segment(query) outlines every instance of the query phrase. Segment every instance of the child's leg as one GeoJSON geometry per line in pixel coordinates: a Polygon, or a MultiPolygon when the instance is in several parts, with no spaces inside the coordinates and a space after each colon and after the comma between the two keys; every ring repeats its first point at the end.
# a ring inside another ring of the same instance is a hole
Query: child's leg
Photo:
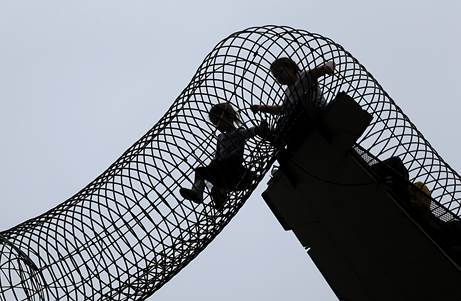
{"type": "Polygon", "coordinates": [[[198,167],[195,171],[195,175],[194,182],[191,189],[185,188],[184,187],[180,188],[180,195],[186,199],[193,201],[197,203],[202,203],[203,201],[203,194],[205,186],[205,179],[208,172],[207,171],[207,167],[198,167]]]}
{"type": "Polygon", "coordinates": [[[215,165],[214,174],[210,175],[214,177],[215,182],[211,191],[211,199],[213,204],[216,209],[221,210],[224,206],[227,200],[229,191],[236,190],[238,185],[243,179],[246,169],[242,165],[241,160],[226,160],[222,161],[215,165]]]}
{"type": "Polygon", "coordinates": [[[192,188],[196,191],[202,195],[202,199],[203,198],[203,194],[205,187],[205,179],[207,179],[208,169],[210,168],[206,167],[197,167],[195,171],[195,176],[194,183],[192,188]]]}
{"type": "Polygon", "coordinates": [[[227,188],[235,186],[236,182],[236,168],[240,162],[215,161],[213,159],[207,167],[196,167],[194,183],[191,189],[183,188],[180,189],[180,193],[184,198],[197,203],[203,203],[203,194],[205,187],[205,180],[211,182],[213,186],[211,193],[211,197],[214,207],[218,209],[221,209],[226,201],[227,195],[227,188]]]}
{"type": "Polygon", "coordinates": [[[211,199],[215,208],[219,210],[221,210],[224,206],[225,203],[227,199],[227,191],[217,186],[213,186],[212,190],[211,191],[211,199]]]}
{"type": "Polygon", "coordinates": [[[231,161],[227,162],[223,162],[220,167],[220,176],[219,181],[214,185],[211,191],[211,197],[213,204],[216,209],[221,210],[224,206],[228,198],[228,194],[230,191],[241,190],[247,189],[255,178],[255,175],[248,169],[244,167],[240,161],[231,161]]]}

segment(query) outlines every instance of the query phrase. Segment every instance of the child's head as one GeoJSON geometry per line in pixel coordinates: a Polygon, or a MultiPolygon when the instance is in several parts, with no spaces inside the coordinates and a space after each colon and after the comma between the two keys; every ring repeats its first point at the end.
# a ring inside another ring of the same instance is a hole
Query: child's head
{"type": "Polygon", "coordinates": [[[230,104],[226,103],[218,103],[220,104],[213,105],[209,112],[209,118],[211,122],[215,125],[217,129],[223,132],[230,130],[235,128],[234,122],[238,121],[238,116],[236,112],[230,104]]]}
{"type": "Polygon", "coordinates": [[[279,83],[283,85],[289,85],[294,83],[297,79],[297,75],[300,70],[297,64],[291,59],[286,57],[282,57],[275,60],[270,66],[270,70],[272,74],[279,83]]]}
{"type": "Polygon", "coordinates": [[[414,184],[410,186],[410,192],[411,200],[414,204],[416,206],[427,211],[431,211],[431,201],[432,203],[431,193],[427,186],[422,182],[419,181],[414,183],[414,184]]]}

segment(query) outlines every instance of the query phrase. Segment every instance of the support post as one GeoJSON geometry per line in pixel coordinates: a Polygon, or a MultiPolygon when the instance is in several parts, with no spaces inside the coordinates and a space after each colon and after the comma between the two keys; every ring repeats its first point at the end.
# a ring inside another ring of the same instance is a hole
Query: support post
{"type": "Polygon", "coordinates": [[[300,147],[283,161],[284,166],[277,171],[269,182],[268,188],[263,194],[264,199],[284,229],[294,233],[333,290],[340,300],[386,300],[461,300],[461,271],[454,263],[402,208],[385,187],[383,183],[379,183],[370,171],[370,166],[351,148],[356,140],[363,132],[372,118],[348,97],[338,97],[326,114],[324,121],[331,135],[327,140],[323,135],[323,131],[311,130],[300,147]]]}

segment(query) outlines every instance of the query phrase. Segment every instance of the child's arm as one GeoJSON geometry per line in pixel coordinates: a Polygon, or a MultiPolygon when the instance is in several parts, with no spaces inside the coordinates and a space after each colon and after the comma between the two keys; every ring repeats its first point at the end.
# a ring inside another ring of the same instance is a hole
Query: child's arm
{"type": "Polygon", "coordinates": [[[282,106],[276,105],[251,105],[250,108],[253,113],[262,112],[262,113],[266,113],[274,115],[278,115],[282,114],[282,106]]]}
{"type": "Polygon", "coordinates": [[[260,124],[259,125],[248,128],[240,128],[233,132],[232,135],[235,139],[241,139],[246,140],[253,137],[257,135],[263,137],[268,134],[269,130],[270,132],[269,126],[266,120],[262,120],[260,124]]]}
{"type": "Polygon", "coordinates": [[[333,75],[335,70],[336,65],[335,65],[334,61],[328,61],[328,62],[309,71],[309,72],[313,77],[313,78],[317,80],[319,78],[325,75],[333,75]]]}
{"type": "Polygon", "coordinates": [[[244,138],[245,140],[253,137],[257,135],[261,137],[265,137],[268,133],[270,131],[269,126],[266,120],[262,120],[259,125],[246,129],[242,130],[244,131],[244,138]]]}

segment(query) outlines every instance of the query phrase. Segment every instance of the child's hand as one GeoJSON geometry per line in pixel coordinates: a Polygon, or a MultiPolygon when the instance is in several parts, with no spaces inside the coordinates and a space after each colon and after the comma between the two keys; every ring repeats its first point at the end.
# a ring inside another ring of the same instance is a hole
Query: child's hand
{"type": "Polygon", "coordinates": [[[263,119],[264,120],[261,120],[259,127],[263,130],[269,130],[269,126],[267,120],[263,119]]]}
{"type": "Polygon", "coordinates": [[[250,105],[250,110],[254,113],[256,113],[260,111],[261,106],[259,105],[250,105]]]}
{"type": "Polygon", "coordinates": [[[271,131],[268,123],[264,118],[260,123],[258,127],[258,135],[264,139],[268,140],[269,139],[271,138],[271,131]]]}
{"type": "Polygon", "coordinates": [[[324,66],[325,73],[329,75],[333,75],[336,66],[334,61],[329,61],[325,63],[324,66]]]}
{"type": "Polygon", "coordinates": [[[264,119],[262,119],[258,127],[259,127],[259,131],[262,137],[264,137],[268,135],[270,131],[268,122],[264,119]]]}

